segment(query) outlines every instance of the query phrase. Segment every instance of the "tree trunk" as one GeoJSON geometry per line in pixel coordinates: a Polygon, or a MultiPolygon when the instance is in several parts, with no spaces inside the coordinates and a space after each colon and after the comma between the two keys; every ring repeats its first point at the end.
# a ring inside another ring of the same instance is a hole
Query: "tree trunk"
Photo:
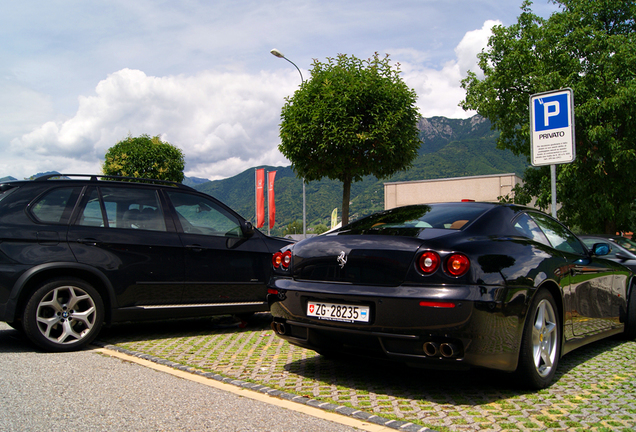
{"type": "Polygon", "coordinates": [[[342,226],[348,225],[349,220],[349,207],[351,187],[351,181],[352,180],[348,179],[343,182],[343,190],[342,213],[342,226]]]}

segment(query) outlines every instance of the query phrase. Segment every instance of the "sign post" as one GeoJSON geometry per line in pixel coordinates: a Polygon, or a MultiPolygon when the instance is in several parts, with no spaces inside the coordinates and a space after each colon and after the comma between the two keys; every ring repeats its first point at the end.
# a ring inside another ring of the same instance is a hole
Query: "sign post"
{"type": "Polygon", "coordinates": [[[572,163],[575,159],[575,144],[573,91],[569,88],[535,94],[530,97],[530,124],[531,162],[533,166],[551,165],[552,206],[552,214],[556,219],[556,164],[572,163]]]}

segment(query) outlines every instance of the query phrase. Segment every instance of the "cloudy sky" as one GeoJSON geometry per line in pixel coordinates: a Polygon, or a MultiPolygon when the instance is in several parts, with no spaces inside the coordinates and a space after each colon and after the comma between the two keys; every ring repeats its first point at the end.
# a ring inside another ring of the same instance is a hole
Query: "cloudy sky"
{"type": "MultiPolygon", "coordinates": [[[[477,71],[475,55],[485,46],[491,25],[516,23],[522,0],[206,0],[38,0],[0,0],[0,176],[27,177],[39,172],[99,173],[107,149],[130,134],[158,136],[183,150],[186,157],[186,175],[214,179],[228,178],[256,165],[286,165],[290,163],[278,152],[280,112],[285,97],[293,94],[300,84],[300,75],[293,65],[269,53],[275,47],[299,67],[307,80],[313,59],[323,60],[341,53],[368,59],[376,51],[401,64],[403,80],[416,91],[421,115],[466,118],[475,113],[461,111],[457,104],[464,97],[459,83],[469,69],[477,71]]],[[[532,10],[545,18],[557,9],[549,0],[536,0],[532,10]]]]}

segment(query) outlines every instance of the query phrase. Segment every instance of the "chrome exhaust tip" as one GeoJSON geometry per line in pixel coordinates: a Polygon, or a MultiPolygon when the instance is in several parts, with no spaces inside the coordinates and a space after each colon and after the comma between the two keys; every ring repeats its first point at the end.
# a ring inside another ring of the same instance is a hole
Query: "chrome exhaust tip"
{"type": "Polygon", "coordinates": [[[440,353],[440,347],[438,343],[430,341],[424,343],[423,348],[425,354],[430,357],[435,357],[439,355],[440,353]]]}
{"type": "Polygon", "coordinates": [[[284,323],[276,322],[272,322],[271,325],[272,330],[277,334],[282,335],[286,334],[286,327],[284,323]]]}
{"type": "Polygon", "coordinates": [[[458,355],[458,349],[454,344],[450,343],[442,343],[439,350],[441,355],[446,358],[450,358],[454,357],[458,355]]]}

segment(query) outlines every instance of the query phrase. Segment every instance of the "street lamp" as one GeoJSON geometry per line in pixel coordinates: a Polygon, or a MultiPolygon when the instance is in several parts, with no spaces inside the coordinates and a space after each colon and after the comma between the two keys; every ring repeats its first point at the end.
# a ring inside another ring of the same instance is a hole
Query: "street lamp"
{"type": "MultiPolygon", "coordinates": [[[[298,71],[300,75],[301,79],[301,85],[305,83],[301,72],[297,65],[287,58],[285,57],[283,53],[275,48],[270,51],[272,55],[276,56],[276,57],[284,59],[293,65],[298,71]]],[[[303,191],[303,238],[306,238],[306,205],[305,182],[303,177],[302,181],[303,191]]]]}

